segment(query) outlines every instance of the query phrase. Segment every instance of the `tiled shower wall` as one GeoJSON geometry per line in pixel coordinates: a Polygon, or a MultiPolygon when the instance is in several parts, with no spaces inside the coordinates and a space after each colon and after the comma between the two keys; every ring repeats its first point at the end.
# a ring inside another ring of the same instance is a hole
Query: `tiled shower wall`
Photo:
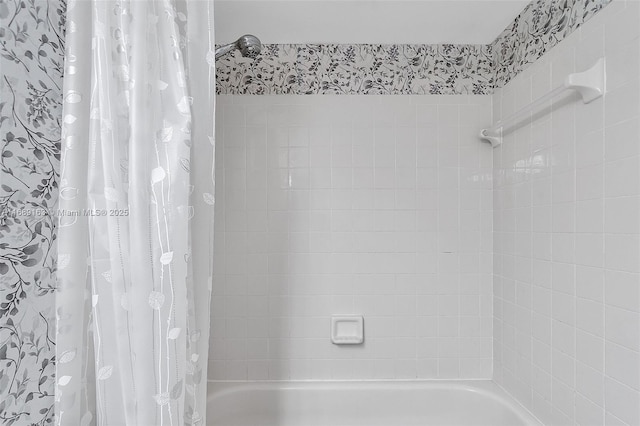
{"type": "Polygon", "coordinates": [[[498,118],[515,110],[560,84],[567,74],[588,68],[600,57],[606,56],[607,94],[603,97],[585,106],[575,94],[557,98],[546,110],[505,137],[503,145],[494,150],[494,316],[494,378],[548,425],[640,425],[640,148],[639,137],[640,79],[639,56],[640,13],[637,1],[614,1],[494,95],[494,117],[498,118]]]}
{"type": "Polygon", "coordinates": [[[492,235],[491,149],[477,140],[477,130],[491,121],[490,96],[224,96],[218,96],[216,179],[216,234],[210,377],[216,379],[251,380],[278,379],[359,379],[490,378],[492,373],[492,326],[491,269],[492,235]],[[356,314],[365,316],[365,344],[356,346],[335,346],[329,341],[330,316],[334,314],[356,314]]]}
{"type": "MultiPolygon", "coordinates": [[[[488,172],[490,152],[477,138],[477,131],[491,121],[488,96],[453,96],[462,93],[489,94],[494,86],[501,87],[578,29],[609,4],[611,0],[578,0],[571,2],[533,0],[491,46],[315,45],[268,45],[257,61],[230,55],[218,63],[218,89],[220,97],[218,146],[216,266],[211,369],[213,378],[247,380],[274,379],[491,378],[491,349],[486,343],[493,330],[486,320],[493,314],[487,297],[492,294],[485,280],[492,276],[491,233],[493,219],[488,191],[492,186],[488,172]],[[329,316],[346,313],[365,314],[366,341],[363,347],[340,348],[329,344],[329,316]],[[436,64],[453,60],[458,66],[420,74],[426,56],[436,64]],[[345,96],[290,96],[294,93],[349,95],[345,96]],[[451,96],[376,96],[426,93],[451,96]],[[227,96],[233,94],[254,94],[260,97],[227,96]],[[445,74],[447,85],[438,84],[445,74]]],[[[516,257],[509,245],[500,255],[516,257]]],[[[496,347],[502,351],[502,336],[497,336],[496,347]]]]}

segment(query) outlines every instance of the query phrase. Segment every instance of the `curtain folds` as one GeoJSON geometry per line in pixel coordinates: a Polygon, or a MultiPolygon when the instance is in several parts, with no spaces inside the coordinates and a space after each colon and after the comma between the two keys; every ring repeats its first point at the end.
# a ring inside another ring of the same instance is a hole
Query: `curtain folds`
{"type": "Polygon", "coordinates": [[[212,254],[214,126],[214,69],[213,52],[212,2],[188,0],[80,0],[67,3],[67,50],[65,60],[63,128],[58,246],[56,423],[60,425],[123,425],[140,426],[204,424],[212,254]]]}

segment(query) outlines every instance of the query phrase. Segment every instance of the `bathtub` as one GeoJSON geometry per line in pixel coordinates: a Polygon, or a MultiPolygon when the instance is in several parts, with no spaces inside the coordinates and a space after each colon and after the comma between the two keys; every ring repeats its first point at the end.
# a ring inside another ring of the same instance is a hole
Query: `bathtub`
{"type": "Polygon", "coordinates": [[[491,381],[433,381],[429,382],[279,382],[233,383],[210,382],[207,412],[207,426],[407,426],[412,425],[455,426],[537,426],[542,425],[512,398],[491,381]]]}

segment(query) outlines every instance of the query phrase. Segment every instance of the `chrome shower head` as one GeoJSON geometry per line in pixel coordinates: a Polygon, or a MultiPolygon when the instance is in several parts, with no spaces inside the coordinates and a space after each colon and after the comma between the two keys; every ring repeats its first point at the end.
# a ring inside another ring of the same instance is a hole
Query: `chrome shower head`
{"type": "Polygon", "coordinates": [[[254,58],[261,52],[262,46],[260,40],[256,37],[252,35],[244,35],[236,41],[236,44],[241,53],[245,57],[254,58]]]}
{"type": "Polygon", "coordinates": [[[236,41],[223,46],[216,49],[215,54],[215,58],[217,59],[234,50],[237,49],[241,52],[242,56],[253,59],[261,52],[262,46],[260,40],[256,37],[252,35],[244,35],[236,41]]]}

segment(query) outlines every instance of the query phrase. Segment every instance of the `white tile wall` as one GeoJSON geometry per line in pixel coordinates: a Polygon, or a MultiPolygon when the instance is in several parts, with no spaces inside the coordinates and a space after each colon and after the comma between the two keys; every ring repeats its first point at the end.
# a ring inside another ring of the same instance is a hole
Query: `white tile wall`
{"type": "Polygon", "coordinates": [[[615,1],[493,96],[495,118],[511,112],[559,85],[566,74],[588,68],[597,58],[605,56],[607,63],[607,95],[585,106],[574,96],[559,98],[545,111],[505,137],[504,144],[494,151],[494,378],[548,425],[640,425],[640,134],[638,127],[640,112],[640,41],[640,15],[637,2],[615,1]]]}
{"type": "Polygon", "coordinates": [[[491,121],[491,96],[219,96],[217,136],[215,269],[210,364],[210,378],[240,380],[491,378],[492,369],[492,149],[478,142],[477,131],[491,121]],[[365,343],[361,346],[338,347],[330,343],[330,316],[334,314],[362,314],[365,319],[365,343]]]}

